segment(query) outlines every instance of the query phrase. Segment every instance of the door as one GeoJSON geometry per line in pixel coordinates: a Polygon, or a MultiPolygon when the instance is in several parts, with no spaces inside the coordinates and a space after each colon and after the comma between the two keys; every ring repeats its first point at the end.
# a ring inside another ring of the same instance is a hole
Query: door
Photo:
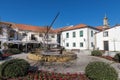
{"type": "Polygon", "coordinates": [[[109,42],[108,41],[104,41],[104,50],[108,51],[109,49],[109,43],[108,45],[109,42]]]}

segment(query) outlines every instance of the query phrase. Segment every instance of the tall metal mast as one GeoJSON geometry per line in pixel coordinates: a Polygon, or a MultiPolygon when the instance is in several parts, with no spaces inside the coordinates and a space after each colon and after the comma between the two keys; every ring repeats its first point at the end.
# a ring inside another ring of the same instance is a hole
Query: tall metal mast
{"type": "Polygon", "coordinates": [[[54,19],[51,23],[49,27],[48,25],[47,28],[46,34],[48,34],[52,26],[58,17],[60,13],[61,12],[58,12],[54,19]]]}
{"type": "Polygon", "coordinates": [[[47,30],[45,34],[45,37],[47,42],[47,46],[45,47],[47,47],[46,50],[48,47],[48,34],[51,28],[58,17],[60,13],[58,12],[57,14],[51,23],[50,26],[47,26],[47,30]]]}

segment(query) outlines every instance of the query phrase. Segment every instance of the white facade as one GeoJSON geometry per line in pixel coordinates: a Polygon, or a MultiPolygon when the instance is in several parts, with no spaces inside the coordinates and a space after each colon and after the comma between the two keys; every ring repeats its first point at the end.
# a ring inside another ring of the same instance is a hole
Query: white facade
{"type": "Polygon", "coordinates": [[[40,31],[41,32],[37,31],[33,31],[28,29],[29,30],[24,30],[18,29],[20,28],[14,25],[16,24],[11,23],[13,24],[9,23],[5,24],[7,23],[2,23],[1,21],[0,28],[1,33],[0,36],[0,49],[4,49],[3,43],[10,43],[17,44],[21,44],[25,45],[27,43],[37,43],[37,44],[41,43],[54,44],[52,45],[57,44],[57,34],[53,32],[52,34],[51,31],[48,35],[48,39],[47,37],[48,42],[46,42],[45,36],[45,32],[43,31],[44,32],[40,31]],[[11,31],[13,33],[12,37],[10,37],[11,31]],[[11,27],[8,25],[14,26],[16,27],[11,27]],[[9,30],[9,34],[8,32],[9,30]],[[11,29],[8,29],[9,28],[11,29]],[[24,35],[25,34],[27,35],[24,35]]]}
{"type": "Polygon", "coordinates": [[[3,43],[4,44],[7,40],[8,42],[8,25],[6,24],[0,24],[0,30],[1,28],[0,32],[1,30],[0,35],[0,49],[4,49],[3,43]]]}
{"type": "MultiPolygon", "coordinates": [[[[70,27],[70,29],[61,31],[60,40],[60,45],[64,47],[66,49],[74,49],[87,50],[85,49],[93,50],[95,48],[101,50],[116,51],[120,51],[120,40],[119,36],[120,38],[119,32],[120,34],[120,26],[116,26],[110,29],[105,30],[100,32],[95,28],[88,26],[87,26],[80,28],[73,28],[77,26],[72,26],[72,30],[70,27]],[[95,34],[96,32],[96,36],[95,34]]],[[[4,23],[0,25],[1,28],[2,26],[2,30],[3,32],[4,33],[0,34],[0,44],[2,47],[0,47],[0,49],[3,49],[3,43],[16,40],[23,44],[28,43],[40,43],[53,44],[57,44],[57,33],[50,33],[48,34],[48,38],[46,41],[45,36],[45,32],[42,33],[40,30],[40,32],[38,31],[26,30],[22,29],[24,30],[18,29],[20,28],[16,26],[14,29],[14,27],[12,28],[14,32],[14,37],[10,38],[8,33],[8,29],[10,25],[11,24],[4,24],[4,23]],[[25,36],[22,34],[26,33],[27,35],[25,36]],[[32,37],[33,35],[35,39],[32,39],[32,37]]]]}
{"type": "Polygon", "coordinates": [[[95,38],[94,34],[99,31],[96,30],[96,29],[89,27],[84,27],[86,28],[82,28],[71,30],[63,31],[61,34],[61,46],[62,46],[66,49],[78,49],[82,50],[89,49],[93,49],[95,44],[95,38]],[[75,37],[73,37],[73,34],[75,34],[75,37]],[[83,33],[83,36],[80,34],[83,33]],[[69,37],[66,36],[69,35],[69,37]]]}
{"type": "Polygon", "coordinates": [[[104,50],[113,51],[120,51],[120,26],[116,26],[110,29],[105,30],[96,34],[96,48],[100,50],[104,50]]]}
{"type": "MultiPolygon", "coordinates": [[[[16,33],[15,33],[16,35],[15,35],[13,40],[19,40],[22,41],[23,43],[44,43],[47,40],[45,39],[45,33],[35,32],[35,31],[26,31],[26,30],[20,30],[19,29],[16,31],[16,33]],[[34,39],[32,38],[33,35],[34,39]],[[26,35],[23,35],[26,34],[26,35]],[[17,34],[16,33],[17,33],[17,34]],[[40,35],[41,35],[41,36],[40,35]]],[[[48,34],[48,43],[57,43],[57,34],[56,33],[50,33],[48,34]]]]}

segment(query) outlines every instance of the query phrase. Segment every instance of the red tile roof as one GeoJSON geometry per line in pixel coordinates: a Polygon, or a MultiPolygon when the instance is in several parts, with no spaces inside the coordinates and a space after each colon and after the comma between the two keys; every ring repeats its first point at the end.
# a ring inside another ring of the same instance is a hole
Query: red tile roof
{"type": "Polygon", "coordinates": [[[80,25],[71,26],[65,29],[64,30],[64,31],[77,29],[82,28],[86,28],[88,26],[84,24],[78,24],[80,25]]]}
{"type": "Polygon", "coordinates": [[[0,24],[4,24],[9,26],[9,28],[11,24],[8,22],[0,22],[0,24]]]}
{"type": "MultiPolygon", "coordinates": [[[[12,25],[9,27],[14,28],[18,28],[20,30],[25,30],[29,31],[40,32],[44,33],[47,32],[47,27],[35,26],[22,24],[17,24],[9,22],[0,22],[0,24],[3,24],[12,25]]],[[[49,32],[52,33],[57,33],[51,28],[49,32]]]]}
{"type": "Polygon", "coordinates": [[[100,31],[106,30],[111,28],[107,28],[103,29],[104,26],[97,26],[96,28],[100,31]]]}
{"type": "MultiPolygon", "coordinates": [[[[14,28],[18,28],[20,30],[25,30],[37,32],[42,32],[43,33],[47,32],[47,27],[35,26],[22,24],[18,24],[7,22],[2,22],[4,23],[11,24],[11,27],[14,28]]],[[[50,31],[48,32],[53,33],[58,33],[62,31],[74,30],[75,29],[84,28],[89,27],[87,25],[83,24],[78,24],[80,25],[71,26],[67,26],[62,28],[54,29],[56,30],[50,29],[50,31]]],[[[102,28],[100,27],[95,28],[100,30],[102,28]]]]}
{"type": "Polygon", "coordinates": [[[62,31],[63,31],[69,27],[71,26],[65,26],[67,27],[60,28],[53,30],[57,33],[58,33],[62,31]]]}
{"type": "Polygon", "coordinates": [[[103,26],[97,26],[96,28],[101,31],[103,30],[103,26]]]}
{"type": "MultiPolygon", "coordinates": [[[[0,23],[4,24],[8,24],[11,25],[12,28],[18,28],[20,30],[24,30],[38,32],[45,32],[43,33],[47,32],[47,27],[35,26],[22,24],[17,24],[9,22],[0,22],[0,23]]],[[[49,32],[51,33],[55,33],[56,32],[52,29],[51,28],[49,32]]]]}
{"type": "Polygon", "coordinates": [[[82,28],[84,28],[88,26],[84,24],[78,24],[80,25],[72,26],[68,26],[61,28],[56,29],[55,32],[60,33],[58,32],[71,30],[82,28]]]}
{"type": "Polygon", "coordinates": [[[15,24],[14,28],[17,28],[21,30],[25,30],[38,32],[46,31],[48,29],[45,27],[41,27],[28,25],[20,24],[15,24]]]}

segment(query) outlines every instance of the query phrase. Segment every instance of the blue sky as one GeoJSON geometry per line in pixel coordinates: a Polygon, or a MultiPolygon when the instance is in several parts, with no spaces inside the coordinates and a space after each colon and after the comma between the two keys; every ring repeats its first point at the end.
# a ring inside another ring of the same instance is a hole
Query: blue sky
{"type": "Polygon", "coordinates": [[[57,28],[66,26],[70,25],[74,25],[81,24],[81,23],[86,24],[92,26],[99,26],[103,24],[102,22],[103,18],[105,15],[106,14],[109,19],[109,22],[110,26],[114,26],[115,24],[119,24],[120,22],[120,0],[0,0],[0,13],[1,21],[11,22],[21,24],[25,24],[39,26],[43,26],[50,25],[50,24],[54,18],[57,13],[60,12],[60,14],[56,21],[55,22],[53,26],[53,28],[57,28]]]}

